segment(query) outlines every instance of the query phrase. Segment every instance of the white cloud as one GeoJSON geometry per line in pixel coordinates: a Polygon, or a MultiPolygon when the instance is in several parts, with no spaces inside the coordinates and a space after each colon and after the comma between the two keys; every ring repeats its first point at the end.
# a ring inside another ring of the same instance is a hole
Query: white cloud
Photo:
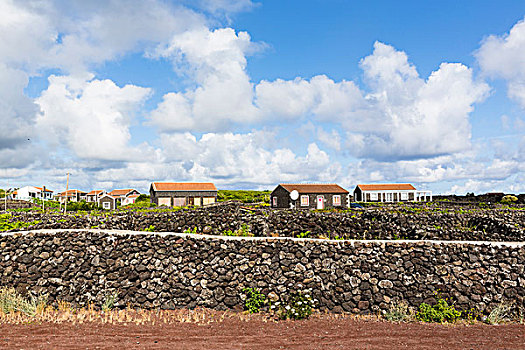
{"type": "Polygon", "coordinates": [[[151,92],[150,88],[144,88],[132,85],[127,85],[121,88],[109,80],[96,80],[89,76],[74,77],[68,76],[49,76],[49,86],[36,101],[40,106],[41,112],[38,117],[37,124],[41,137],[52,144],[58,142],[63,144],[80,158],[104,160],[132,160],[142,157],[144,151],[129,146],[130,136],[129,128],[134,115],[151,92]]]}
{"type": "Polygon", "coordinates": [[[373,54],[363,59],[361,63],[368,84],[372,90],[364,97],[369,102],[362,116],[358,112],[348,116],[349,120],[345,125],[350,134],[349,139],[349,147],[357,156],[381,159],[404,159],[433,157],[444,154],[450,154],[467,149],[470,145],[470,128],[469,115],[473,108],[473,104],[484,99],[489,89],[485,83],[473,81],[471,69],[461,64],[442,63],[437,71],[433,72],[426,81],[420,78],[414,66],[409,63],[406,54],[395,50],[390,46],[376,42],[373,54]],[[357,124],[354,130],[353,121],[357,124]]]}
{"type": "Polygon", "coordinates": [[[199,85],[194,89],[190,89],[184,93],[170,93],[166,95],[157,110],[153,111],[151,117],[151,123],[166,131],[195,130],[201,131],[216,130],[227,130],[234,123],[243,123],[256,121],[259,117],[257,109],[252,105],[253,93],[253,86],[246,71],[246,55],[258,47],[250,41],[250,36],[245,32],[235,33],[234,29],[228,28],[219,29],[212,31],[204,27],[197,30],[190,31],[174,36],[168,46],[158,48],[152,57],[165,57],[173,60],[176,70],[186,72],[199,85]]]}
{"type": "Polygon", "coordinates": [[[480,66],[484,73],[490,76],[507,80],[509,96],[519,103],[525,109],[525,20],[521,20],[512,27],[508,34],[500,35],[502,36],[491,35],[486,38],[479,49],[475,54],[480,66]]]}

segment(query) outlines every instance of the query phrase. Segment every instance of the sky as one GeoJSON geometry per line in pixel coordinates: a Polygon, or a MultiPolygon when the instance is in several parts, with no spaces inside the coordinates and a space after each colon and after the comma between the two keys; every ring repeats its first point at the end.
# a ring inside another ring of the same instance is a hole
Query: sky
{"type": "Polygon", "coordinates": [[[501,192],[525,193],[525,1],[394,1],[295,0],[279,1],[223,0],[92,0],[21,1],[0,0],[0,188],[44,185],[55,191],[64,191],[69,172],[69,187],[87,191],[94,189],[134,188],[147,193],[151,181],[214,182],[219,189],[274,189],[278,183],[337,183],[350,190],[360,183],[410,183],[436,194],[501,192]]]}

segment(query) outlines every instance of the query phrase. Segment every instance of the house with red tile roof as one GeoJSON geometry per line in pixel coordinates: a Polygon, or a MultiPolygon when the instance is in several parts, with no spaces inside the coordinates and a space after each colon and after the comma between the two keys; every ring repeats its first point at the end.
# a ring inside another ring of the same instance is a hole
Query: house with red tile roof
{"type": "Polygon", "coordinates": [[[93,190],[86,194],[86,201],[89,202],[98,202],[99,198],[105,194],[106,194],[106,191],[102,190],[93,190]]]}
{"type": "Polygon", "coordinates": [[[153,182],[150,186],[150,196],[151,202],[157,205],[162,206],[178,207],[190,205],[199,206],[212,204],[217,201],[217,189],[213,183],[191,183],[169,182],[153,182]]]}
{"type": "Polygon", "coordinates": [[[29,186],[25,186],[14,191],[11,195],[12,198],[16,200],[23,200],[30,201],[34,199],[45,200],[53,200],[53,191],[48,189],[44,187],[29,186]]]}
{"type": "Polygon", "coordinates": [[[87,192],[81,191],[76,189],[73,189],[58,193],[55,197],[55,199],[63,203],[66,199],[67,197],[67,201],[78,202],[79,202],[86,199],[87,192]]]}
{"type": "Polygon", "coordinates": [[[278,185],[270,195],[270,204],[272,208],[314,209],[339,208],[347,208],[350,204],[349,191],[336,184],[283,184],[278,185]]]}
{"type": "Polygon", "coordinates": [[[432,191],[418,191],[413,185],[404,183],[406,184],[358,184],[354,190],[354,200],[362,202],[395,202],[418,201],[432,201],[432,191]]]}

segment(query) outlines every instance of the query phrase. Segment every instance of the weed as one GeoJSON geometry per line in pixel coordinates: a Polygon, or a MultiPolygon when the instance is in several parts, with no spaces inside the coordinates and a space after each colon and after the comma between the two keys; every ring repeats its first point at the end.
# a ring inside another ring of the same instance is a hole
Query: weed
{"type": "Polygon", "coordinates": [[[416,314],[416,319],[425,322],[440,322],[438,323],[448,322],[452,323],[456,321],[461,316],[462,312],[455,309],[454,305],[448,305],[447,299],[443,299],[439,293],[436,293],[437,303],[432,306],[423,302],[419,307],[419,310],[416,314]]]}
{"type": "Polygon", "coordinates": [[[114,291],[114,292],[107,294],[106,293],[105,299],[101,307],[102,311],[106,312],[114,308],[118,295],[118,291],[114,291]]]}
{"type": "Polygon", "coordinates": [[[399,302],[393,302],[389,309],[384,315],[385,319],[392,322],[405,322],[410,321],[414,319],[414,314],[406,302],[403,301],[399,302]]]}
{"type": "Polygon", "coordinates": [[[296,235],[297,238],[308,238],[311,233],[310,231],[305,231],[307,232],[302,232],[296,235]]]}
{"type": "Polygon", "coordinates": [[[155,232],[155,227],[154,225],[150,225],[150,226],[144,229],[143,231],[150,232],[155,232]]]}
{"type": "Polygon", "coordinates": [[[297,320],[307,318],[311,315],[314,308],[316,306],[317,300],[312,298],[310,289],[305,291],[299,291],[294,293],[282,304],[278,302],[271,306],[271,309],[276,311],[277,316],[281,319],[293,319],[297,320]]]}
{"type": "Polygon", "coordinates": [[[197,227],[193,227],[193,229],[191,229],[189,228],[182,232],[185,233],[196,234],[197,232],[197,227]]]}
{"type": "Polygon", "coordinates": [[[266,299],[265,295],[260,292],[257,288],[244,288],[242,291],[245,296],[244,305],[245,309],[251,313],[258,313],[260,310],[260,308],[264,303],[266,299]]]}
{"type": "Polygon", "coordinates": [[[19,312],[31,317],[44,310],[47,304],[47,294],[40,294],[36,296],[32,295],[28,298],[25,298],[21,295],[13,288],[2,287],[0,290],[0,311],[5,314],[8,314],[14,312],[19,312]]]}
{"type": "Polygon", "coordinates": [[[485,321],[490,324],[499,324],[507,322],[512,320],[512,314],[513,304],[509,303],[502,302],[493,309],[487,317],[485,321]]]}

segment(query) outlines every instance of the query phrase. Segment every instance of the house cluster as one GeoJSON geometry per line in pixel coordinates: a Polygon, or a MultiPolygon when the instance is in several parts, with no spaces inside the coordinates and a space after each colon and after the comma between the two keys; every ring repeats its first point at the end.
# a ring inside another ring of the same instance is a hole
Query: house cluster
{"type": "MultiPolygon", "coordinates": [[[[432,191],[420,191],[410,184],[360,184],[355,187],[352,194],[347,190],[336,184],[287,184],[283,183],[276,186],[270,196],[270,207],[275,208],[312,209],[343,208],[350,207],[352,201],[363,202],[385,202],[432,201],[432,191]]],[[[46,200],[53,199],[60,201],[78,202],[83,200],[89,203],[98,203],[103,209],[115,209],[116,207],[134,203],[141,193],[134,189],[118,189],[108,192],[101,190],[95,190],[88,192],[72,189],[53,195],[53,191],[45,188],[27,186],[17,190],[13,194],[13,199],[30,200],[34,198],[46,200]]],[[[194,206],[203,206],[212,204],[217,201],[217,187],[212,183],[188,183],[166,182],[152,182],[149,190],[151,202],[159,206],[180,207],[189,205],[194,206]]]]}
{"type": "Polygon", "coordinates": [[[69,202],[76,202],[85,201],[89,203],[98,203],[98,205],[105,209],[114,209],[118,206],[134,203],[141,193],[134,189],[116,189],[109,192],[102,190],[94,190],[89,192],[73,189],[55,194],[53,193],[55,192],[44,187],[26,186],[16,190],[11,194],[11,198],[15,200],[23,200],[30,201],[37,199],[46,201],[49,200],[55,200],[62,203],[69,202]]]}
{"type": "Polygon", "coordinates": [[[418,191],[415,187],[410,184],[360,184],[355,187],[352,195],[347,190],[336,184],[279,184],[270,195],[270,204],[272,208],[315,209],[337,208],[350,207],[352,201],[363,202],[397,202],[420,201],[432,201],[432,195],[431,191],[418,191]]]}

